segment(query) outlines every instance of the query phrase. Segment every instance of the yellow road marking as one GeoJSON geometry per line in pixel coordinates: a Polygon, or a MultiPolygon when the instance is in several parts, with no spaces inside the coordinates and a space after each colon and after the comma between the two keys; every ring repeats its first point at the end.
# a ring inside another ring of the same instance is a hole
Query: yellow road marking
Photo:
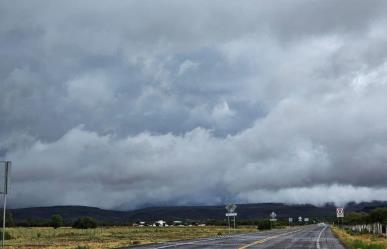
{"type": "Polygon", "coordinates": [[[285,233],[274,236],[268,237],[264,239],[259,240],[249,244],[239,247],[238,249],[245,249],[252,246],[256,245],[261,244],[268,241],[279,237],[285,235],[287,235],[301,231],[303,229],[298,229],[300,230],[297,230],[290,232],[285,233]]]}
{"type": "Polygon", "coordinates": [[[256,245],[261,244],[267,241],[278,237],[279,236],[271,236],[273,237],[268,237],[264,239],[259,240],[252,243],[238,248],[239,249],[243,249],[256,245]]]}

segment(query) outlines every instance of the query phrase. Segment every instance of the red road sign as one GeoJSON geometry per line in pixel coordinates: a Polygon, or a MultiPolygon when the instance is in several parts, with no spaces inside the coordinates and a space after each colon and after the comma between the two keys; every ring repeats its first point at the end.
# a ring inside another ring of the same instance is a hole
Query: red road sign
{"type": "Polygon", "coordinates": [[[344,218],[344,208],[336,208],[337,219],[338,218],[344,218]]]}

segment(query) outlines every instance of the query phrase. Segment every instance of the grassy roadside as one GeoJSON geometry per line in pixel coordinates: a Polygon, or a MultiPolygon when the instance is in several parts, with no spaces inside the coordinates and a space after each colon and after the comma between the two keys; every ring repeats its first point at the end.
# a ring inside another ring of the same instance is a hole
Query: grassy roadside
{"type": "Polygon", "coordinates": [[[386,238],[382,237],[379,237],[372,234],[352,234],[342,229],[336,228],[338,227],[333,227],[333,231],[334,233],[342,242],[348,249],[387,249],[387,242],[386,238]]]}
{"type": "MultiPolygon", "coordinates": [[[[91,249],[114,248],[124,247],[134,245],[153,243],[177,240],[182,240],[223,235],[228,234],[228,227],[208,226],[206,227],[167,227],[163,228],[151,227],[143,227],[139,228],[131,227],[108,227],[84,230],[64,227],[56,229],[50,228],[10,228],[6,230],[10,233],[12,239],[6,241],[6,248],[11,249],[43,248],[48,249],[91,249]]],[[[239,227],[235,232],[237,233],[257,231],[255,226],[247,226],[243,227],[239,227]]]]}

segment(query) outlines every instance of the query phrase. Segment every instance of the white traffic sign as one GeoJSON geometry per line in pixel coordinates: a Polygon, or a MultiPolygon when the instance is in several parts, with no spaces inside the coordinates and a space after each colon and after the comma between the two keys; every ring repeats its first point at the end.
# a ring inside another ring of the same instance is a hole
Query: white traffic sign
{"type": "Polygon", "coordinates": [[[304,222],[309,222],[309,218],[304,218],[304,222]]]}
{"type": "Polygon", "coordinates": [[[299,217],[298,218],[298,222],[302,222],[303,220],[301,216],[299,217]]]}
{"type": "Polygon", "coordinates": [[[8,193],[9,181],[9,174],[11,163],[12,162],[6,161],[0,161],[0,194],[6,194],[8,193]]]}
{"type": "Polygon", "coordinates": [[[226,209],[229,213],[233,213],[236,209],[238,207],[234,204],[230,204],[226,205],[225,209],[226,207],[226,209]]]}
{"type": "Polygon", "coordinates": [[[344,218],[344,208],[336,208],[337,219],[338,218],[344,218]]]}
{"type": "Polygon", "coordinates": [[[237,213],[226,213],[226,217],[233,217],[237,216],[237,213]]]}
{"type": "Polygon", "coordinates": [[[270,215],[270,221],[274,222],[277,221],[276,216],[277,218],[277,214],[274,212],[273,211],[270,215]]]}
{"type": "Polygon", "coordinates": [[[6,209],[7,199],[9,180],[9,174],[11,165],[11,161],[0,161],[0,194],[3,194],[3,217],[2,236],[2,248],[4,248],[5,235],[6,219],[6,209]]]}
{"type": "Polygon", "coordinates": [[[293,218],[291,216],[289,219],[289,223],[292,223],[293,222],[293,218]]]}

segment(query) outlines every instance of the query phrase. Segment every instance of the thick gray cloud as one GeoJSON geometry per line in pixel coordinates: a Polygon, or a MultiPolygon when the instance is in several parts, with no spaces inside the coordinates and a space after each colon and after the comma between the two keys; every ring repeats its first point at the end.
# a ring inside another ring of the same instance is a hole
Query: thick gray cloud
{"type": "Polygon", "coordinates": [[[230,201],[247,202],[275,201],[297,203],[313,203],[358,201],[380,199],[387,193],[387,174],[385,170],[387,159],[387,47],[387,5],[385,1],[209,1],[175,1],[0,1],[0,158],[13,160],[11,205],[16,207],[36,205],[79,204],[125,209],[148,205],[222,203],[230,201]]]}

